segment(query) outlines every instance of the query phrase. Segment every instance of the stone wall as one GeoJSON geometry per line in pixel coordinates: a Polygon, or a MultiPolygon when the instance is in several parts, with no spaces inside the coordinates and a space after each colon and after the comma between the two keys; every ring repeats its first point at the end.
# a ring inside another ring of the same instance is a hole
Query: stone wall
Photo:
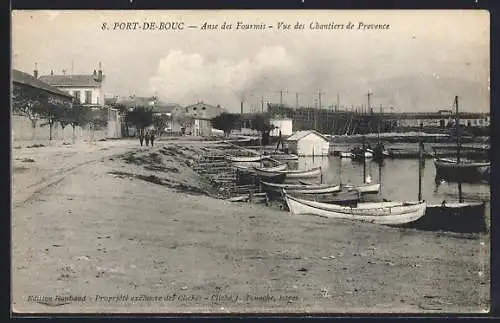
{"type": "MultiPolygon", "coordinates": [[[[27,117],[16,115],[11,115],[11,122],[12,142],[21,144],[22,143],[34,142],[43,144],[50,142],[49,129],[49,125],[42,126],[46,121],[42,119],[38,121],[35,128],[33,130],[31,121],[27,117]]],[[[88,125],[84,127],[75,127],[75,140],[78,142],[103,139],[107,137],[108,132],[107,128],[92,131],[88,125]]],[[[52,132],[52,141],[57,142],[66,142],[71,143],[73,140],[73,128],[69,125],[62,129],[61,125],[58,123],[54,125],[52,132]]]]}

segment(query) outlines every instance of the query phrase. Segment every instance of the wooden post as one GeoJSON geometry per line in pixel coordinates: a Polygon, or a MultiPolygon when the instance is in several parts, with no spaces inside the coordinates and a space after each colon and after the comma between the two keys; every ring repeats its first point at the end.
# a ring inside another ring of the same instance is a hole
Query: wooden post
{"type": "Polygon", "coordinates": [[[379,193],[383,192],[382,191],[382,174],[381,176],[382,170],[382,163],[378,163],[379,167],[378,172],[379,170],[379,181],[378,181],[380,185],[380,188],[379,193]]]}
{"type": "Polygon", "coordinates": [[[323,184],[323,177],[322,168],[320,165],[320,183],[323,184]]]}
{"type": "MultiPolygon", "coordinates": [[[[456,125],[457,153],[457,165],[461,164],[460,163],[460,151],[461,145],[460,138],[461,140],[460,125],[459,111],[458,102],[458,96],[455,96],[456,116],[456,122],[455,120],[456,125]]],[[[458,187],[459,203],[463,203],[462,189],[462,185],[460,181],[458,183],[458,187]]]]}
{"type": "Polygon", "coordinates": [[[340,159],[339,172],[339,182],[340,182],[339,184],[342,188],[342,158],[340,159]]]}
{"type": "Polygon", "coordinates": [[[363,169],[363,183],[366,183],[366,165],[365,148],[365,138],[363,135],[362,149],[363,147],[362,151],[363,169]]]}
{"type": "Polygon", "coordinates": [[[422,143],[419,135],[419,149],[418,168],[418,201],[422,201],[422,143]]]}

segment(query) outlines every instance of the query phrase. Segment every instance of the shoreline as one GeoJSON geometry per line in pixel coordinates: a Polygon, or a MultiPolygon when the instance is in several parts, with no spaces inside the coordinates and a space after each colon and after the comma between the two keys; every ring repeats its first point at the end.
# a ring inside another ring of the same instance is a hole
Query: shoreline
{"type": "MultiPolygon", "coordinates": [[[[83,312],[226,313],[230,312],[251,313],[399,312],[403,313],[480,312],[489,306],[489,235],[480,235],[464,238],[443,234],[307,216],[293,217],[286,212],[251,203],[233,203],[213,198],[201,192],[207,188],[190,167],[188,160],[195,158],[203,145],[218,145],[207,142],[176,141],[171,143],[159,142],[154,148],[138,147],[136,142],[122,148],[108,147],[105,141],[88,155],[99,154],[97,161],[74,171],[55,184],[41,190],[36,197],[13,209],[13,306],[19,312],[83,312]],[[29,296],[89,296],[84,303],[75,301],[57,306],[28,302],[29,296]],[[174,294],[184,296],[173,301],[113,301],[94,301],[95,295],[108,296],[126,295],[131,296],[166,297],[174,294]]],[[[42,158],[28,149],[18,149],[12,166],[22,163],[22,158],[33,158],[35,162],[24,165],[38,170],[73,159],[72,155],[54,155],[42,165],[42,158]]]]}

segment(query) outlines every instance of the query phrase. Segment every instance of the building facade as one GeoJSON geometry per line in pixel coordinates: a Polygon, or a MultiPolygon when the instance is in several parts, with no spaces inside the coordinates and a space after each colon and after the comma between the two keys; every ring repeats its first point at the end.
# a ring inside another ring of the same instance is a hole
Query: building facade
{"type": "Polygon", "coordinates": [[[52,70],[50,75],[44,75],[39,77],[40,80],[55,87],[67,92],[73,96],[78,103],[88,105],[104,105],[104,93],[103,88],[105,77],[101,68],[98,71],[94,70],[92,74],[71,74],[55,75],[52,70]]]}
{"type": "Polygon", "coordinates": [[[119,138],[123,135],[121,134],[122,126],[122,118],[117,110],[105,105],[104,91],[105,77],[102,70],[101,64],[99,62],[99,69],[91,74],[66,74],[65,72],[61,75],[55,75],[52,70],[50,75],[44,75],[39,77],[40,80],[50,85],[68,93],[73,96],[74,102],[97,109],[107,109],[108,118],[107,129],[92,129],[94,130],[105,131],[107,138],[119,138]]]}
{"type": "Polygon", "coordinates": [[[289,118],[274,118],[270,120],[271,126],[272,124],[275,128],[270,132],[270,136],[277,137],[281,134],[283,136],[288,136],[292,135],[293,131],[292,132],[293,124],[293,120],[289,118]]]}
{"type": "Polygon", "coordinates": [[[295,154],[299,156],[329,156],[329,141],[326,137],[319,133],[313,130],[307,130],[305,131],[297,131],[291,136],[285,140],[285,148],[288,149],[289,153],[295,154]]]}
{"type": "Polygon", "coordinates": [[[189,120],[186,124],[186,133],[195,136],[212,136],[212,124],[211,119],[221,114],[223,110],[219,105],[215,106],[207,104],[203,102],[200,102],[181,108],[183,116],[189,120]]]}

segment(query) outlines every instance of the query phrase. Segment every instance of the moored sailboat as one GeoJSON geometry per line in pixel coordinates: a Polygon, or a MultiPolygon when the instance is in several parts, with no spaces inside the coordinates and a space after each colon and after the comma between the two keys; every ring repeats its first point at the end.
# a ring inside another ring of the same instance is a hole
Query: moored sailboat
{"type": "Polygon", "coordinates": [[[484,180],[490,170],[491,162],[475,162],[467,160],[461,160],[461,143],[460,124],[458,102],[458,96],[455,96],[455,100],[454,102],[456,110],[455,115],[456,113],[455,123],[457,144],[456,147],[456,159],[447,159],[435,157],[434,162],[436,169],[436,178],[454,182],[474,182],[484,180]]]}

